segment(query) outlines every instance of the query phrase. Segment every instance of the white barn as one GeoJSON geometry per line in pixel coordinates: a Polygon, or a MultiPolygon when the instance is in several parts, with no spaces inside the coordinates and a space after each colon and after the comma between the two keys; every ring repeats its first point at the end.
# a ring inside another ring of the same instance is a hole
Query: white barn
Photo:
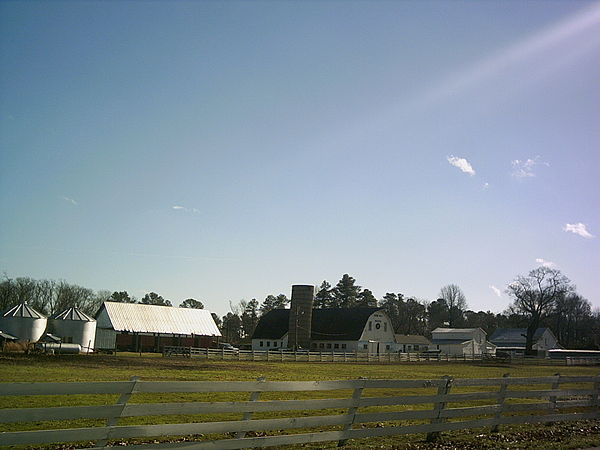
{"type": "Polygon", "coordinates": [[[208,347],[216,343],[221,334],[208,310],[140,304],[112,302],[104,302],[95,316],[97,323],[95,348],[100,350],[138,351],[155,352],[161,351],[164,345],[176,345],[200,347],[208,347]]]}
{"type": "Polygon", "coordinates": [[[495,354],[496,346],[487,341],[487,334],[482,328],[437,328],[432,331],[432,336],[430,350],[439,350],[441,354],[456,356],[467,356],[487,354],[495,354]]]}
{"type": "MultiPolygon", "coordinates": [[[[393,327],[389,318],[383,310],[378,308],[328,308],[326,309],[313,309],[310,330],[310,351],[362,352],[383,353],[395,351],[395,343],[393,327]]],[[[275,309],[262,316],[252,336],[252,350],[285,349],[294,345],[288,342],[290,309],[275,309]]]]}

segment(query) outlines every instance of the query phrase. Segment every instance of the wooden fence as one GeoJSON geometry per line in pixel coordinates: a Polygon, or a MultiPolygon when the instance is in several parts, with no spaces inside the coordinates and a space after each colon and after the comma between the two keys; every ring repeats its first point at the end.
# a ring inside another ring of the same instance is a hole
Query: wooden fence
{"type": "Polygon", "coordinates": [[[483,354],[457,356],[453,355],[429,353],[401,353],[397,352],[379,353],[327,351],[318,351],[258,350],[235,350],[201,348],[177,346],[163,346],[163,356],[179,356],[219,360],[253,361],[292,362],[331,362],[370,363],[431,362],[501,362],[522,363],[542,365],[600,365],[600,359],[584,358],[543,359],[526,357],[510,358],[501,358],[483,354]]]}
{"type": "Polygon", "coordinates": [[[557,376],[530,378],[511,378],[506,375],[502,378],[478,379],[384,380],[368,379],[333,381],[306,381],[288,382],[259,380],[248,382],[142,381],[134,377],[129,381],[111,382],[39,383],[0,383],[0,430],[11,430],[0,432],[0,445],[36,445],[61,442],[77,442],[79,446],[101,448],[133,438],[142,438],[128,444],[129,449],[145,448],[149,442],[153,448],[229,449],[333,441],[404,434],[425,433],[433,440],[442,431],[483,427],[496,431],[503,424],[542,423],[600,418],[600,376],[557,376]]]}

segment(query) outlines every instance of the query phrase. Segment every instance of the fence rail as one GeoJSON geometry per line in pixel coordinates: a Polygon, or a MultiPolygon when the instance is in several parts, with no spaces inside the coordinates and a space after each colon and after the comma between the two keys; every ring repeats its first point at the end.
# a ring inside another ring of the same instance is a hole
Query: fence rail
{"type": "MultiPolygon", "coordinates": [[[[381,380],[302,381],[290,382],[260,380],[215,382],[199,381],[165,382],[143,381],[134,376],[130,381],[112,382],[41,383],[0,383],[0,427],[21,426],[23,431],[0,431],[0,445],[34,445],[73,441],[94,448],[104,448],[109,444],[132,438],[150,439],[153,448],[203,448],[228,449],[332,441],[343,443],[350,439],[413,433],[426,433],[431,440],[448,430],[488,427],[495,431],[503,424],[538,423],[592,419],[600,419],[600,376],[560,376],[525,378],[512,378],[507,375],[501,378],[475,379],[381,380]],[[61,399],[60,404],[72,404],[68,396],[74,396],[79,403],[89,394],[98,402],[98,395],[119,395],[117,404],[14,408],[9,407],[11,398],[27,396],[27,405],[37,404],[31,400],[37,398],[41,406],[46,395],[61,399]],[[177,442],[160,442],[164,436],[179,437],[177,442]],[[241,393],[247,394],[247,400],[239,400],[241,393]],[[269,393],[266,399],[261,399],[262,393],[269,393]]],[[[143,444],[135,443],[127,448],[145,448],[143,444]]]]}
{"type": "Polygon", "coordinates": [[[200,358],[212,360],[257,361],[288,362],[312,362],[385,363],[418,362],[504,362],[549,365],[600,365],[600,358],[579,358],[571,357],[560,359],[544,359],[524,357],[502,358],[480,354],[460,356],[456,355],[425,353],[403,353],[395,352],[379,353],[357,352],[324,351],[253,350],[235,350],[202,348],[178,346],[163,346],[163,356],[178,356],[200,358]]]}

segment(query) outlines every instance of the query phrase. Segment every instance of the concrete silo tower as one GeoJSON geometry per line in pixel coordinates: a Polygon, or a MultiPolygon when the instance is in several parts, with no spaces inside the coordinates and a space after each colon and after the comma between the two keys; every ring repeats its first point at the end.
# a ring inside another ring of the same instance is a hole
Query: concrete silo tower
{"type": "Polygon", "coordinates": [[[312,312],[314,297],[314,286],[310,285],[292,285],[291,306],[289,317],[288,346],[295,349],[302,348],[309,349],[311,341],[311,330],[312,312]]]}

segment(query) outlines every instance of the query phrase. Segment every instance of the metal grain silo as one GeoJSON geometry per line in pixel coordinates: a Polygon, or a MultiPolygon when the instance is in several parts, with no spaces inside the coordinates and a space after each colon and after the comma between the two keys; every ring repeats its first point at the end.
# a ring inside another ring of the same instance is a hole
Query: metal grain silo
{"type": "Polygon", "coordinates": [[[61,338],[63,344],[79,344],[85,354],[86,353],[93,350],[95,341],[96,327],[96,320],[92,318],[75,307],[71,307],[60,313],[53,316],[50,320],[49,328],[52,334],[61,338]]]}
{"type": "Polygon", "coordinates": [[[25,303],[22,303],[5,310],[0,314],[0,330],[14,336],[19,338],[19,341],[25,341],[36,342],[43,334],[46,328],[47,322],[47,318],[43,315],[25,303]]]}

